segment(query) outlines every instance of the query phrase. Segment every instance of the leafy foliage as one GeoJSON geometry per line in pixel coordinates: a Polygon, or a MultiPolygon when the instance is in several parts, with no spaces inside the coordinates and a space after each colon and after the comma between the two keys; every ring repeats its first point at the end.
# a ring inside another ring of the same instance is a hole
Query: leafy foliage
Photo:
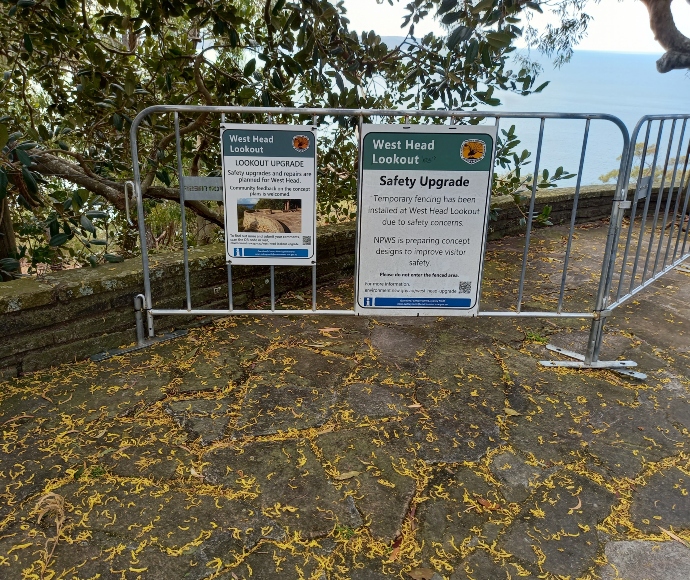
{"type": "MultiPolygon", "coordinates": [[[[560,0],[554,3],[507,0],[413,0],[402,23],[404,42],[390,47],[374,31],[351,32],[344,5],[326,0],[238,0],[233,2],[125,0],[57,1],[1,0],[0,5],[0,68],[0,108],[6,113],[0,120],[0,202],[12,216],[12,228],[0,226],[0,258],[27,256],[32,264],[70,262],[98,264],[135,251],[134,235],[123,218],[125,181],[131,173],[129,130],[138,111],[155,104],[207,104],[368,108],[436,108],[467,110],[500,104],[494,93],[500,88],[526,95],[543,89],[547,84],[536,85],[536,66],[513,58],[515,40],[530,30],[530,13],[565,5],[580,9],[579,0],[560,0]],[[415,28],[423,18],[438,17],[448,29],[448,36],[415,36],[415,28]]],[[[326,120],[320,177],[320,209],[337,221],[353,213],[355,161],[351,122],[326,120]]],[[[151,115],[143,121],[139,145],[143,196],[157,200],[177,200],[177,165],[171,119],[166,115],[151,115]]],[[[189,175],[218,174],[218,122],[202,114],[195,117],[180,115],[183,166],[189,175]]],[[[578,30],[566,23],[548,36],[542,48],[565,55],[578,30]]],[[[223,220],[215,205],[191,200],[188,207],[209,222],[222,226],[223,220]]],[[[257,121],[251,114],[227,121],[257,121]]]]}
{"type": "MultiPolygon", "coordinates": [[[[502,130],[497,142],[496,157],[496,167],[492,188],[492,195],[510,195],[523,216],[520,221],[522,226],[526,223],[528,216],[528,206],[533,190],[545,189],[557,187],[557,182],[573,178],[575,174],[569,173],[560,165],[552,174],[548,169],[544,169],[536,176],[532,173],[524,173],[525,169],[531,162],[532,153],[525,149],[518,153],[517,149],[520,143],[515,132],[515,127],[513,124],[509,130],[502,130]]],[[[546,205],[540,213],[533,216],[533,220],[540,225],[552,225],[548,218],[551,212],[551,207],[546,205]]],[[[491,217],[495,220],[497,217],[496,208],[492,207],[491,217]]]]}

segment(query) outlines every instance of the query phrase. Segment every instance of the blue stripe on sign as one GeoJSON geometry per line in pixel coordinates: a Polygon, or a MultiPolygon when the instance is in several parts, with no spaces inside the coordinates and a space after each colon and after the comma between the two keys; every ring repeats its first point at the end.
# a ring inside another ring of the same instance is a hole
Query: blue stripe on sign
{"type": "Polygon", "coordinates": [[[468,298],[406,298],[378,297],[374,299],[374,306],[381,307],[396,307],[419,308],[467,308],[471,307],[472,300],[468,298]]]}
{"type": "Polygon", "coordinates": [[[244,248],[243,253],[243,257],[281,257],[308,258],[308,249],[298,249],[276,248],[244,248]]]}

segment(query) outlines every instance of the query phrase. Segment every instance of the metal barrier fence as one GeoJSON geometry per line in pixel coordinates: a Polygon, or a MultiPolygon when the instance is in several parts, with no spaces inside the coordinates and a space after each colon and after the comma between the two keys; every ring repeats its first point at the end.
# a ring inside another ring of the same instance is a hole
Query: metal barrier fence
{"type": "Polygon", "coordinates": [[[688,169],[690,154],[690,130],[687,126],[690,115],[666,115],[662,116],[645,116],[638,122],[634,130],[632,143],[641,148],[640,154],[631,147],[628,156],[625,179],[635,179],[635,188],[627,224],[622,224],[620,239],[611,262],[611,284],[608,309],[613,310],[677,266],[690,256],[687,221],[690,192],[690,176],[688,169]],[[658,183],[657,200],[653,201],[652,189],[658,183]],[[644,141],[636,142],[644,131],[644,141]],[[639,166],[634,166],[637,157],[641,160],[639,166]],[[649,156],[653,160],[647,164],[649,156]]]}
{"type": "MultiPolygon", "coordinates": [[[[233,303],[233,266],[227,263],[227,285],[228,307],[224,309],[195,308],[192,303],[185,203],[185,179],[182,155],[183,139],[191,137],[180,129],[180,116],[219,115],[222,123],[229,114],[235,119],[248,115],[262,117],[270,124],[277,118],[318,125],[320,121],[346,117],[356,131],[360,155],[362,150],[362,127],[365,120],[378,118],[407,125],[411,122],[492,123],[503,129],[507,120],[530,120],[539,124],[532,175],[539,176],[545,147],[546,127],[566,122],[577,122],[581,131],[579,161],[556,304],[553,309],[529,310],[525,305],[527,276],[538,189],[537,178],[533,179],[526,216],[524,243],[521,262],[513,291],[517,296],[515,305],[489,309],[479,308],[477,316],[579,318],[592,320],[588,347],[584,355],[550,347],[554,351],[579,359],[575,361],[542,361],[544,365],[595,368],[612,368],[640,378],[645,376],[625,369],[636,366],[633,361],[599,361],[605,320],[610,311],[687,257],[686,248],[687,232],[679,249],[681,227],[677,228],[674,250],[670,251],[670,234],[660,263],[662,241],[675,188],[676,193],[673,217],[684,214],[688,207],[688,188],[680,205],[680,200],[688,163],[687,154],[682,162],[678,154],[673,160],[667,151],[651,236],[640,281],[636,282],[654,175],[664,123],[671,118],[673,123],[668,152],[678,120],[682,120],[681,136],[678,142],[678,151],[690,132],[685,132],[688,116],[646,117],[636,126],[632,146],[626,126],[615,116],[600,114],[522,113],[391,110],[279,108],[163,105],[147,108],[139,113],[132,124],[130,135],[134,174],[133,186],[136,198],[144,277],[144,294],[135,297],[138,342],[142,346],[155,337],[154,317],[172,315],[223,316],[249,314],[256,315],[355,315],[354,310],[323,310],[318,308],[317,287],[317,264],[312,265],[312,294],[311,309],[294,310],[276,307],[275,266],[270,266],[270,309],[236,309],[233,303]],[[182,241],[184,261],[185,309],[155,308],[149,264],[138,140],[139,129],[145,119],[155,114],[159,124],[161,115],[171,115],[173,119],[182,225],[182,241]],[[621,153],[619,169],[606,245],[601,254],[601,274],[593,303],[584,309],[581,304],[571,311],[566,290],[587,150],[594,124],[613,128],[621,141],[620,149],[608,148],[621,153]],[[648,150],[650,122],[660,121],[651,180],[648,184],[648,194],[643,197],[644,167],[639,173],[634,200],[628,201],[628,184],[635,156],[635,141],[643,125],[647,123],[643,160],[648,150]],[[672,162],[673,170],[653,267],[649,269],[653,241],[662,202],[667,170],[672,162]],[[645,199],[641,233],[638,237],[635,252],[630,252],[634,242],[633,226],[638,218],[635,212],[638,203],[645,199]],[[622,235],[625,210],[632,205],[632,212],[626,235],[622,235]],[[683,164],[679,187],[675,187],[677,170],[683,164]]],[[[221,199],[215,195],[205,198],[197,195],[194,200],[221,199]]],[[[358,176],[358,190],[362,184],[358,176]]]]}

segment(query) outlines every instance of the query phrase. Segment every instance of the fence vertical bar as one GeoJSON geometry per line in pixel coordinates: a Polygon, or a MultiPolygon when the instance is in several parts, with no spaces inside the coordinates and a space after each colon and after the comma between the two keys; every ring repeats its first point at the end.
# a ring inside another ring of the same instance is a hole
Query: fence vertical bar
{"type": "MultiPolygon", "coordinates": [[[[628,231],[622,263],[616,299],[620,298],[622,290],[632,236],[638,201],[639,189],[643,178],[644,170],[644,162],[647,152],[651,128],[651,122],[647,121],[647,128],[643,148],[641,155],[641,162],[635,189],[634,198],[631,204],[631,214],[630,214],[628,231]]],[[[626,172],[632,172],[632,162],[635,156],[636,139],[640,129],[638,127],[633,136],[636,138],[631,141],[631,152],[629,157],[630,167],[626,167],[626,172]]],[[[647,196],[651,195],[652,186],[650,181],[647,196]]],[[[629,179],[626,185],[629,186],[629,179]]]]}
{"type": "MultiPolygon", "coordinates": [[[[363,168],[363,134],[363,117],[360,113],[357,118],[358,161],[357,190],[356,232],[356,237],[355,242],[357,245],[355,251],[355,273],[359,272],[359,246],[358,246],[360,238],[361,207],[360,205],[361,199],[363,168]]],[[[353,302],[356,302],[356,290],[353,286],[353,302]]]]}
{"type": "MultiPolygon", "coordinates": [[[[491,195],[493,187],[493,181],[495,168],[499,134],[500,121],[500,117],[495,117],[495,123],[497,144],[496,142],[493,155],[491,162],[491,178],[489,195],[491,195]]],[[[486,255],[488,248],[488,238],[490,215],[490,210],[486,217],[486,225],[485,227],[487,234],[484,239],[482,250],[482,263],[484,263],[486,259],[486,255]]],[[[477,305],[479,309],[482,302],[483,292],[483,285],[480,281],[477,299],[477,305]]],[[[454,117],[451,117],[451,125],[455,125],[454,117]]]]}
{"type": "Polygon", "coordinates": [[[228,307],[231,312],[234,309],[233,300],[232,272],[232,266],[230,263],[226,263],[227,272],[228,290],[228,307]]]}
{"type": "Polygon", "coordinates": [[[557,311],[559,314],[562,310],[565,288],[567,277],[567,273],[575,226],[583,172],[585,159],[591,119],[587,119],[584,134],[577,180],[573,202],[573,207],[571,213],[571,220],[564,261],[557,311]]]}
{"type": "MultiPolygon", "coordinates": [[[[688,165],[688,156],[686,155],[677,192],[672,218],[669,227],[671,228],[669,233],[667,246],[664,256],[664,260],[662,265],[662,269],[665,268],[673,238],[674,230],[683,189],[683,185],[688,165]]],[[[687,119],[685,119],[683,124],[676,160],[676,169],[680,159],[680,155],[682,148],[683,140],[687,123],[687,119]]],[[[674,170],[673,185],[675,185],[675,172],[674,170]]],[[[678,229],[682,229],[682,219],[680,224],[678,229]]],[[[669,200],[673,199],[673,195],[672,191],[669,200]]],[[[688,145],[690,150],[690,139],[688,145]]]]}
{"type": "Polygon", "coordinates": [[[532,189],[527,221],[526,230],[525,245],[523,255],[522,267],[519,285],[517,305],[517,312],[520,313],[521,309],[528,258],[534,209],[536,194],[540,161],[542,149],[545,120],[543,116],[541,120],[535,164],[532,189]]]}
{"type": "Polygon", "coordinates": [[[174,117],[177,159],[181,218],[181,223],[183,243],[183,254],[187,310],[192,310],[188,254],[186,215],[185,201],[184,182],[183,168],[181,152],[181,143],[179,121],[179,114],[176,110],[174,117]]]}
{"type": "MultiPolygon", "coordinates": [[[[682,127],[678,145],[678,150],[675,159],[671,181],[669,187],[668,197],[665,206],[663,219],[652,273],[656,273],[657,268],[665,235],[666,226],[670,209],[673,199],[673,195],[679,162],[679,158],[685,131],[687,121],[684,121],[682,127]]],[[[670,138],[668,149],[668,155],[670,155],[672,144],[672,137],[670,138]]]]}
{"type": "Polygon", "coordinates": [[[316,311],[317,309],[317,268],[316,264],[313,264],[312,269],[312,311],[316,311]]]}
{"type": "Polygon", "coordinates": [[[141,112],[130,128],[130,148],[133,166],[133,175],[136,198],[138,223],[142,262],[144,289],[144,308],[146,312],[148,336],[152,338],[155,336],[154,323],[152,311],[152,300],[148,251],[146,240],[145,217],[143,202],[143,194],[141,186],[141,176],[138,155],[137,130],[140,120],[144,117],[141,112]]]}
{"type": "MultiPolygon", "coordinates": [[[[317,311],[317,270],[316,255],[312,268],[312,311],[317,311]]],[[[317,115],[312,115],[312,124],[314,128],[318,129],[318,120],[317,115]]],[[[317,160],[316,175],[316,182],[318,182],[318,162],[317,160]]],[[[317,189],[318,192],[318,186],[317,189]]]]}
{"type": "MultiPolygon", "coordinates": [[[[675,262],[679,244],[682,234],[686,216],[688,209],[688,205],[690,194],[690,176],[688,176],[687,186],[684,185],[684,181],[682,178],[681,181],[679,195],[683,195],[682,191],[684,187],[685,189],[683,208],[680,214],[680,220],[676,242],[674,246],[674,250],[672,262],[675,262]]],[[[690,143],[689,141],[686,157],[686,167],[690,156],[690,143]]],[[[690,221],[685,226],[686,234],[690,227],[690,221]]],[[[684,245],[683,250],[684,252],[684,245]]]]}
{"type": "MultiPolygon", "coordinates": [[[[649,191],[645,201],[643,213],[635,256],[629,289],[630,293],[633,289],[639,262],[639,258],[643,241],[646,224],[653,186],[653,178],[656,167],[663,129],[664,122],[662,119],[660,122],[658,134],[656,142],[654,155],[651,172],[649,191]]],[[[641,165],[644,166],[644,157],[641,161],[641,165]]],[[[630,164],[632,163],[632,159],[630,159],[630,164]]],[[[644,283],[644,275],[642,281],[644,283]]]]}
{"type": "MultiPolygon", "coordinates": [[[[675,131],[676,119],[673,119],[665,161],[655,209],[652,226],[650,232],[650,238],[642,276],[642,281],[645,281],[655,237],[661,205],[663,201],[665,184],[674,133],[675,131]]],[[[653,185],[654,177],[654,173],[653,172],[651,182],[653,185]]],[[[654,275],[654,269],[651,274],[654,275]]]]}
{"type": "Polygon", "coordinates": [[[605,311],[608,301],[611,288],[624,212],[623,204],[626,200],[628,195],[629,169],[634,152],[629,135],[626,131],[623,135],[624,140],[620,166],[607,237],[599,285],[595,307],[595,317],[590,328],[590,332],[587,349],[585,353],[585,365],[591,365],[597,362],[603,341],[603,332],[606,319],[605,311]]]}
{"type": "MultiPolygon", "coordinates": [[[[227,271],[228,291],[228,308],[231,312],[234,308],[233,299],[232,274],[232,264],[228,262],[226,264],[227,271]]],[[[226,117],[225,113],[221,113],[221,123],[225,123],[226,117]]]]}
{"type": "Polygon", "coordinates": [[[137,340],[137,345],[142,346],[146,344],[145,331],[143,320],[142,311],[144,307],[145,296],[141,294],[137,294],[134,298],[135,319],[137,340]]]}
{"type": "MultiPolygon", "coordinates": [[[[681,256],[685,254],[685,249],[688,238],[688,234],[690,234],[690,220],[685,227],[685,235],[683,240],[683,244],[681,250],[681,256]]],[[[690,179],[686,191],[686,197],[684,205],[687,212],[688,200],[690,196],[690,179]]]]}

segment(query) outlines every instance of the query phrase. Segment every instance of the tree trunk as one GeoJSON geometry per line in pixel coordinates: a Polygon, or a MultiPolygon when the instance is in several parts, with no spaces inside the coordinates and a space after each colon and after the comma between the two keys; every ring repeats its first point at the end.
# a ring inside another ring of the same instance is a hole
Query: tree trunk
{"type": "MultiPolygon", "coordinates": [[[[13,228],[8,199],[7,195],[0,203],[0,259],[12,257],[16,257],[17,253],[16,239],[13,228]]],[[[0,281],[4,278],[0,275],[0,281]]]]}
{"type": "Polygon", "coordinates": [[[17,252],[15,235],[13,229],[9,205],[7,196],[0,203],[0,259],[10,257],[15,257],[17,252]]]}

